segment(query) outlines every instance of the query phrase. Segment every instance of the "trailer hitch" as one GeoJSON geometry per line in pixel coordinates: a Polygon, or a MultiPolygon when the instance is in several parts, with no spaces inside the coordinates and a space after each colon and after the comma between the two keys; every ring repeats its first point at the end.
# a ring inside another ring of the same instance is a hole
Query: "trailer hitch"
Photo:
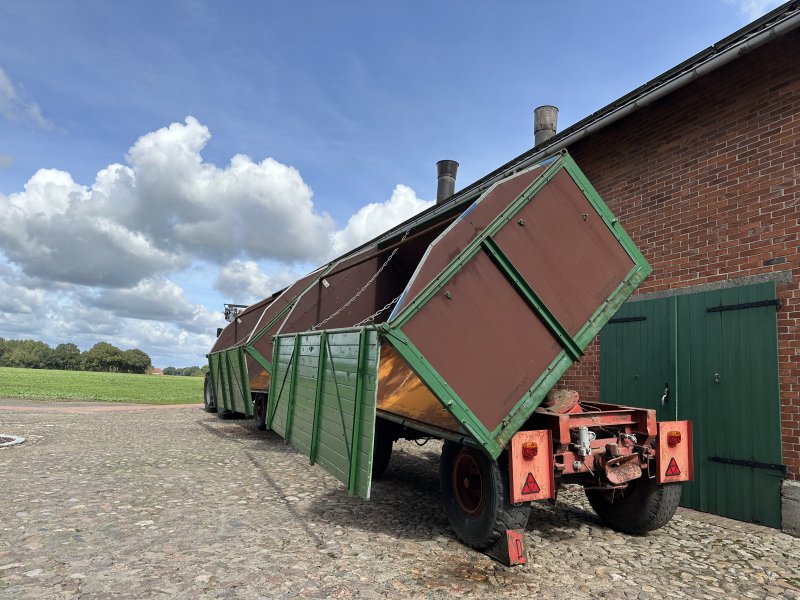
{"type": "Polygon", "coordinates": [[[603,460],[604,472],[607,480],[614,485],[620,485],[641,477],[642,471],[638,454],[630,454],[603,460]]]}

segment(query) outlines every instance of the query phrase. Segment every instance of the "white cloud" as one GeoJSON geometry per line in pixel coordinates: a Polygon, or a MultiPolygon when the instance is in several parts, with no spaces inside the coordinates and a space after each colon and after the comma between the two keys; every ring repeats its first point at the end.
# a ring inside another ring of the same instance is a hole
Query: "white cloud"
{"type": "Polygon", "coordinates": [[[45,303],[45,294],[43,290],[37,289],[30,289],[20,284],[16,277],[9,272],[1,272],[0,283],[0,314],[4,314],[10,318],[17,318],[18,315],[34,315],[40,312],[45,303]]]}
{"type": "Polygon", "coordinates": [[[319,260],[328,254],[328,240],[335,227],[332,218],[315,210],[311,191],[295,169],[268,158],[258,163],[243,155],[236,155],[226,169],[204,162],[200,153],[211,137],[207,128],[190,116],[184,124],[174,124],[141,137],[128,152],[129,166],[114,163],[99,172],[92,187],[78,185],[67,172],[42,168],[28,182],[22,192],[0,197],[0,247],[9,259],[31,276],[57,281],[105,287],[131,287],[146,278],[183,269],[195,258],[223,264],[235,258],[272,259],[285,262],[319,260]]]}
{"type": "Polygon", "coordinates": [[[264,274],[255,261],[233,261],[220,269],[218,276],[213,287],[234,303],[250,304],[260,300],[286,287],[301,277],[303,273],[287,270],[279,271],[271,275],[264,274]]]}
{"type": "Polygon", "coordinates": [[[395,188],[390,198],[383,203],[370,203],[358,210],[349,220],[345,227],[331,235],[332,248],[335,254],[341,254],[371,239],[420,212],[434,205],[434,201],[420,200],[413,189],[400,183],[395,188]]]}
{"type": "Polygon", "coordinates": [[[109,342],[123,349],[137,347],[150,354],[157,365],[175,364],[179,365],[202,364],[206,353],[213,343],[216,328],[225,324],[220,311],[210,311],[202,305],[190,303],[180,288],[172,282],[149,280],[131,289],[94,291],[81,286],[62,285],[57,289],[36,288],[30,280],[25,282],[6,269],[0,268],[0,335],[7,338],[29,338],[42,340],[54,345],[64,342],[73,342],[85,350],[100,341],[109,342]]]}
{"type": "Polygon", "coordinates": [[[24,93],[17,88],[1,66],[0,68],[0,116],[11,122],[28,121],[43,129],[50,129],[54,126],[48,119],[44,117],[38,104],[26,98],[24,93]]]}
{"type": "Polygon", "coordinates": [[[41,169],[29,180],[23,192],[0,197],[0,245],[9,259],[20,267],[27,275],[48,280],[98,286],[127,286],[160,271],[173,271],[189,264],[185,257],[156,248],[144,234],[130,229],[97,210],[97,200],[91,189],[76,184],[68,173],[54,170],[41,169]]]}
{"type": "Polygon", "coordinates": [[[782,4],[784,0],[724,0],[726,4],[736,7],[739,13],[749,21],[752,21],[762,16],[771,10],[782,4]]]}
{"type": "MultiPolygon", "coordinates": [[[[185,291],[170,278],[191,268],[219,269],[216,280],[207,283],[233,302],[251,303],[287,286],[312,267],[379,234],[433,204],[419,199],[411,188],[399,184],[388,200],[363,206],[338,232],[331,217],[315,208],[312,192],[297,170],[270,158],[257,162],[244,155],[234,156],[225,168],[206,162],[201,154],[211,136],[207,128],[191,116],[184,121],[141,136],[128,151],[125,164],[114,163],[99,171],[92,185],[78,184],[67,171],[39,169],[19,192],[0,196],[0,336],[37,338],[52,344],[70,341],[85,349],[101,340],[123,347],[138,347],[152,355],[157,364],[199,364],[213,343],[215,328],[225,324],[220,312],[188,299],[185,291]]],[[[1,115],[9,111],[10,80],[0,71],[1,115]]]]}

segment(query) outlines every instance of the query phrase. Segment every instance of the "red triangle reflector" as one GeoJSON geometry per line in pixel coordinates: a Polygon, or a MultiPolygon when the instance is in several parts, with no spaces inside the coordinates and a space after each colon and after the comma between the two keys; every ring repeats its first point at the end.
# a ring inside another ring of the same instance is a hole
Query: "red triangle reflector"
{"type": "Polygon", "coordinates": [[[532,494],[539,493],[541,490],[532,473],[529,472],[526,479],[524,486],[522,490],[522,494],[532,494]]]}
{"type": "Polygon", "coordinates": [[[665,476],[677,476],[681,474],[681,472],[676,461],[674,457],[673,457],[670,462],[666,471],[665,476]]]}

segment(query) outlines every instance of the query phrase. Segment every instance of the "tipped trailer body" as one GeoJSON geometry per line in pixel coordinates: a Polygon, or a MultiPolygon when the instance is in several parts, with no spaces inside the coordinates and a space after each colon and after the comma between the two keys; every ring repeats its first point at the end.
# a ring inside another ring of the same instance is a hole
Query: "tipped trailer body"
{"type": "Polygon", "coordinates": [[[627,533],[643,533],[666,524],[679,504],[680,482],[692,479],[691,426],[687,421],[658,423],[652,410],[581,401],[576,392],[552,388],[652,269],[569,155],[563,153],[475,190],[460,193],[307,275],[287,288],[233,316],[210,352],[204,404],[222,416],[234,412],[255,418],[259,428],[270,428],[342,482],[350,493],[369,499],[372,479],[385,471],[395,439],[432,437],[444,439],[440,468],[443,502],[453,529],[463,542],[513,563],[524,562],[519,531],[526,523],[532,500],[554,500],[560,484],[581,483],[593,507],[605,523],[627,533]]]}

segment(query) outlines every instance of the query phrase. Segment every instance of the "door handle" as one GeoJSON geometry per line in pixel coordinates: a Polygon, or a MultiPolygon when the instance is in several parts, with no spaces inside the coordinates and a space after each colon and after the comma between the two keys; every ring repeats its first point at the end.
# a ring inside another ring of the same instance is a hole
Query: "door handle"
{"type": "Polygon", "coordinates": [[[665,383],[665,388],[663,394],[661,398],[661,406],[665,406],[668,403],[669,399],[669,388],[668,383],[665,383]]]}

